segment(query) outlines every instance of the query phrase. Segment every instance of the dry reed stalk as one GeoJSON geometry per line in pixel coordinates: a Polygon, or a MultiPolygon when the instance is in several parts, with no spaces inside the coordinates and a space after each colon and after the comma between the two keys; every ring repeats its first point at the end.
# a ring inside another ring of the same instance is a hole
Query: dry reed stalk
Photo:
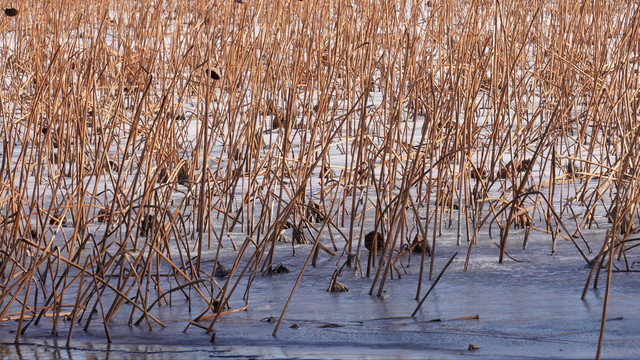
{"type": "Polygon", "coordinates": [[[411,317],[415,317],[415,316],[431,291],[433,290],[448,267],[452,262],[457,255],[457,251],[449,260],[446,264],[445,266],[431,286],[430,288],[425,295],[421,300],[414,311],[411,315],[411,317]]]}
{"type": "Polygon", "coordinates": [[[273,331],[272,336],[276,336],[279,328],[285,315],[289,305],[306,269],[310,262],[320,242],[316,241],[313,246],[306,261],[305,262],[290,294],[288,299],[284,306],[283,310],[273,331]]]}
{"type": "Polygon", "coordinates": [[[607,277],[605,295],[603,306],[601,322],[598,346],[596,354],[596,359],[600,359],[601,357],[604,337],[604,333],[606,324],[606,319],[611,286],[611,279],[613,267],[614,257],[614,243],[618,235],[614,232],[610,232],[609,243],[609,260],[607,277]]]}

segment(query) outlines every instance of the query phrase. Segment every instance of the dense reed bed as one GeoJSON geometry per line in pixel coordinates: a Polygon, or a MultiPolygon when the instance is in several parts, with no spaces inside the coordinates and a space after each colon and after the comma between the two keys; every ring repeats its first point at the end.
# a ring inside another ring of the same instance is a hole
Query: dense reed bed
{"type": "MultiPolygon", "coordinates": [[[[206,304],[209,309],[188,323],[212,331],[219,315],[249,307],[249,288],[254,280],[278,271],[275,250],[283,236],[312,248],[305,267],[321,256],[335,256],[336,269],[330,289],[345,268],[371,279],[370,295],[381,295],[388,279],[403,276],[399,261],[417,248],[421,278],[439,275],[433,261],[442,232],[455,232],[467,263],[472,262],[474,245],[494,241],[497,262],[508,260],[507,244],[517,240],[525,245],[533,232],[552,234],[553,243],[570,240],[595,272],[631,269],[638,214],[638,104],[638,7],[634,2],[498,1],[190,1],[26,1],[16,4],[17,14],[0,18],[2,152],[0,185],[1,269],[0,320],[19,319],[15,340],[44,317],[53,317],[53,331],[71,338],[76,327],[100,321],[110,342],[109,322],[120,312],[130,313],[130,325],[164,326],[153,308],[171,302],[170,294],[206,304]],[[227,270],[217,265],[220,249],[235,249],[237,261],[227,270]],[[583,234],[595,227],[611,227],[608,237],[590,245],[583,234]],[[244,304],[227,301],[241,287],[245,288],[244,304]],[[378,245],[364,247],[368,232],[378,245]]],[[[421,280],[417,285],[416,300],[424,293],[421,280]]]]}

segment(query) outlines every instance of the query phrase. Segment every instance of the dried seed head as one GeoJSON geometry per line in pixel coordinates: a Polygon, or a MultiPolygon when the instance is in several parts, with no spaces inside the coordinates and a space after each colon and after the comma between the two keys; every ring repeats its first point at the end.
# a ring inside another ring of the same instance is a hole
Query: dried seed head
{"type": "Polygon", "coordinates": [[[210,68],[205,71],[207,75],[209,75],[210,76],[212,80],[217,80],[221,79],[219,70],[215,68],[210,68]]]}
{"type": "Polygon", "coordinates": [[[327,290],[330,292],[347,292],[349,291],[349,287],[341,282],[335,281],[331,284],[331,287],[327,290]]]}
{"type": "Polygon", "coordinates": [[[382,251],[384,247],[384,239],[383,235],[379,232],[377,232],[371,231],[365,235],[365,246],[370,252],[372,249],[375,241],[377,251],[382,251]]]}
{"type": "Polygon", "coordinates": [[[51,217],[50,215],[49,224],[52,225],[56,226],[59,225],[66,226],[67,222],[67,219],[61,211],[56,211],[51,217]]]}
{"type": "Polygon", "coordinates": [[[500,169],[497,173],[497,177],[500,179],[506,179],[512,176],[513,172],[510,164],[507,164],[507,166],[504,166],[500,168],[500,169]]]}
{"type": "Polygon", "coordinates": [[[17,9],[13,8],[8,8],[4,10],[5,15],[9,17],[13,17],[18,15],[19,11],[17,9]]]}
{"type": "Polygon", "coordinates": [[[276,116],[278,115],[274,116],[272,120],[271,129],[274,130],[283,127],[287,127],[286,124],[286,120],[284,117],[276,116]]]}
{"type": "Polygon", "coordinates": [[[217,263],[217,267],[216,265],[214,276],[216,277],[220,277],[222,278],[227,276],[230,274],[231,270],[229,267],[219,263],[217,263]]]}
{"type": "Polygon", "coordinates": [[[326,180],[333,180],[335,177],[335,173],[332,169],[330,165],[326,164],[324,164],[321,171],[321,176],[326,180]]]}
{"type": "Polygon", "coordinates": [[[109,215],[109,211],[104,208],[97,213],[96,220],[101,223],[105,223],[108,221],[109,215]]]}
{"type": "Polygon", "coordinates": [[[308,241],[304,233],[299,227],[295,226],[293,228],[293,235],[292,233],[293,241],[297,244],[308,244],[308,241]]]}
{"type": "Polygon", "coordinates": [[[484,168],[480,169],[472,169],[470,173],[470,178],[473,179],[477,181],[482,179],[486,179],[488,177],[487,172],[484,168]]]}
{"type": "Polygon", "coordinates": [[[36,239],[38,238],[38,234],[37,230],[30,226],[29,227],[29,234],[31,237],[31,239],[36,239]]]}
{"type": "Polygon", "coordinates": [[[316,223],[323,222],[327,221],[328,218],[318,203],[310,200],[307,209],[306,213],[306,217],[309,222],[316,223]]]}
{"type": "Polygon", "coordinates": [[[179,170],[177,175],[178,183],[185,186],[189,184],[190,180],[190,174],[191,160],[186,160],[182,165],[179,170]]]}
{"type": "Polygon", "coordinates": [[[169,179],[169,175],[166,169],[167,168],[162,168],[158,171],[158,175],[157,179],[158,183],[167,183],[167,182],[169,179]]]}
{"type": "Polygon", "coordinates": [[[523,172],[530,171],[530,170],[532,167],[533,163],[533,159],[524,159],[516,168],[516,170],[519,172],[523,172]]]}
{"type": "Polygon", "coordinates": [[[150,214],[144,217],[143,217],[140,223],[140,233],[141,235],[146,237],[147,236],[152,232],[154,228],[155,222],[154,216],[150,214]]]}
{"type": "Polygon", "coordinates": [[[514,228],[528,228],[532,226],[533,222],[531,217],[528,212],[524,211],[523,212],[517,215],[516,216],[514,223],[514,228]]]}
{"type": "Polygon", "coordinates": [[[272,274],[280,274],[289,273],[290,271],[289,269],[282,264],[278,264],[272,271],[272,274]]]}
{"type": "Polygon", "coordinates": [[[431,256],[431,247],[427,240],[426,242],[423,236],[419,234],[417,234],[414,238],[412,243],[410,247],[411,251],[415,253],[422,253],[424,250],[427,256],[431,256]]]}

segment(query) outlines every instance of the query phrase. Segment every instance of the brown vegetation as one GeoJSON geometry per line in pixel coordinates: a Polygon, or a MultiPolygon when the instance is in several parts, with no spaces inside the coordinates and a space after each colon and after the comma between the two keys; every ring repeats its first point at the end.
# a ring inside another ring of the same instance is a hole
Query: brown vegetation
{"type": "MultiPolygon", "coordinates": [[[[20,313],[16,342],[32,320],[70,310],[68,340],[73,336],[73,323],[102,321],[109,340],[109,321],[127,305],[133,317],[154,326],[163,324],[153,315],[155,306],[169,301],[169,292],[211,304],[199,320],[248,307],[226,304],[242,277],[274,269],[274,246],[288,224],[300,224],[293,236],[299,245],[308,240],[301,229],[309,232],[314,256],[343,247],[349,265],[360,267],[354,234],[367,232],[374,222],[389,237],[377,243],[381,257],[370,293],[382,293],[386,279],[393,275],[403,240],[419,226],[425,239],[434,239],[457,220],[465,224],[458,236],[472,246],[489,219],[501,223],[499,262],[503,262],[511,228],[546,223],[535,229],[570,239],[582,255],[584,245],[567,232],[562,219],[573,215],[576,234],[595,226],[613,202],[616,207],[610,243],[623,244],[638,218],[639,69],[639,25],[632,2],[616,2],[607,7],[587,2],[578,7],[572,2],[359,1],[353,3],[317,1],[142,1],[88,2],[73,0],[65,3],[25,1],[19,10],[8,8],[0,23],[1,94],[0,225],[0,319],[20,313]],[[222,285],[210,276],[215,270],[201,259],[203,250],[235,249],[239,257],[222,285]],[[241,233],[247,239],[238,245],[226,236],[241,233]],[[69,283],[81,289],[71,295],[69,283]]],[[[607,247],[626,255],[626,246],[607,247]]]]}

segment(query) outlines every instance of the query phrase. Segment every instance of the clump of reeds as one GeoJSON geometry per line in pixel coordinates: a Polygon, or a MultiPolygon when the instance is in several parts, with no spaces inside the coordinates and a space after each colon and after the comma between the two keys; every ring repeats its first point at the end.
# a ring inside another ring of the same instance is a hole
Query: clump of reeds
{"type": "Polygon", "coordinates": [[[219,315],[248,307],[228,302],[243,277],[254,279],[257,273],[277,274],[275,249],[282,234],[292,228],[293,247],[311,243],[313,264],[320,254],[345,254],[345,264],[362,271],[360,244],[378,255],[367,262],[367,276],[373,275],[371,293],[382,294],[386,279],[401,275],[397,265],[406,239],[419,231],[409,248],[422,254],[418,295],[425,269],[433,277],[438,235],[451,230],[468,243],[467,263],[480,229],[495,222],[500,229],[498,261],[503,262],[515,226],[546,232],[572,241],[581,253],[590,248],[573,237],[598,224],[597,218],[610,211],[613,231],[596,262],[604,266],[606,248],[626,258],[638,220],[637,167],[638,59],[631,56],[638,27],[631,4],[574,7],[565,2],[546,3],[421,1],[341,3],[238,1],[215,2],[170,0],[165,2],[65,3],[63,7],[27,1],[20,9],[6,8],[0,26],[3,88],[1,93],[0,268],[1,272],[0,320],[19,318],[16,342],[29,326],[50,315],[56,333],[67,318],[69,342],[76,325],[100,321],[110,342],[109,322],[119,313],[130,312],[130,324],[164,325],[153,309],[177,294],[207,305],[207,311],[191,323],[211,331],[219,315]],[[234,265],[224,271],[225,283],[217,282],[219,253],[224,246],[238,252],[234,265]],[[247,239],[238,245],[227,236],[241,232],[247,239]],[[570,232],[564,223],[569,210],[575,223],[570,232]],[[203,250],[216,249],[214,261],[203,258],[203,250]],[[587,17],[610,20],[584,22],[587,17]]]}

